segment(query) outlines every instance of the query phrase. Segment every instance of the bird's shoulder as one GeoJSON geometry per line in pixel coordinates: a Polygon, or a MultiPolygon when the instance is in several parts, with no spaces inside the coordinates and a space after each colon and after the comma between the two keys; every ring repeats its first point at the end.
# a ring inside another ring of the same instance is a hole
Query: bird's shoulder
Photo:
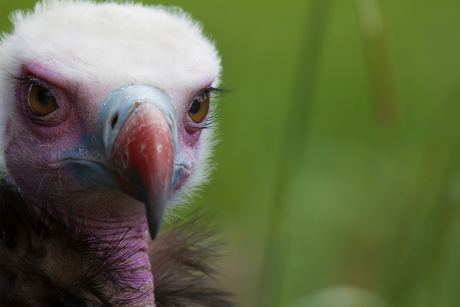
{"type": "MultiPolygon", "coordinates": [[[[61,307],[130,306],[142,294],[127,288],[119,274],[122,266],[118,252],[114,249],[106,248],[104,252],[94,252],[94,246],[99,244],[84,227],[65,220],[58,214],[42,210],[37,212],[33,205],[24,201],[18,188],[3,177],[0,181],[0,306],[63,306],[61,307]],[[118,301],[115,297],[124,292],[131,293],[128,300],[118,301]]],[[[203,226],[198,218],[191,222],[183,223],[165,231],[154,241],[150,243],[150,256],[152,271],[155,281],[155,298],[157,307],[175,306],[179,307],[192,306],[228,307],[233,305],[226,299],[229,294],[214,287],[215,268],[213,264],[220,244],[208,238],[213,233],[203,226]]],[[[119,242],[113,242],[114,247],[119,242]]]]}

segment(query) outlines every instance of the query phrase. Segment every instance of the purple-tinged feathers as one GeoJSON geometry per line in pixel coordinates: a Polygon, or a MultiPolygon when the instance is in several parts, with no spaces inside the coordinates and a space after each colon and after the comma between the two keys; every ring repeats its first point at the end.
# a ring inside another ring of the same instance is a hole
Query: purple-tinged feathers
{"type": "MultiPolygon", "coordinates": [[[[78,224],[73,221],[65,220],[61,215],[42,210],[38,212],[34,209],[35,205],[26,203],[15,186],[2,179],[0,186],[0,306],[87,307],[136,306],[151,293],[131,288],[132,281],[128,282],[123,274],[126,270],[123,266],[125,260],[133,256],[128,251],[136,249],[119,249],[121,240],[110,242],[102,242],[93,236],[87,225],[78,224]]],[[[215,271],[214,264],[216,248],[221,245],[208,240],[212,234],[199,219],[175,227],[163,233],[154,241],[150,243],[150,256],[152,273],[155,277],[155,298],[157,307],[183,307],[188,306],[229,307],[233,305],[224,298],[230,294],[213,287],[215,271]]]]}

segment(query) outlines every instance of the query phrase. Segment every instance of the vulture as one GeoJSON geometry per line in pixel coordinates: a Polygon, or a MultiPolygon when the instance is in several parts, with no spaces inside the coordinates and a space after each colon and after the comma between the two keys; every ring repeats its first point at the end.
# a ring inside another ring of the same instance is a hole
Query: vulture
{"type": "Polygon", "coordinates": [[[3,163],[0,182],[0,306],[86,306],[232,306],[227,292],[214,287],[216,266],[213,262],[220,243],[208,238],[214,232],[206,226],[211,219],[179,223],[158,234],[163,218],[172,214],[172,209],[186,200],[207,181],[211,165],[209,161],[214,143],[215,98],[218,94],[221,72],[220,58],[215,46],[203,33],[202,26],[179,8],[114,2],[98,3],[86,0],[43,0],[30,12],[12,13],[13,32],[3,35],[0,44],[0,131],[3,163]]]}

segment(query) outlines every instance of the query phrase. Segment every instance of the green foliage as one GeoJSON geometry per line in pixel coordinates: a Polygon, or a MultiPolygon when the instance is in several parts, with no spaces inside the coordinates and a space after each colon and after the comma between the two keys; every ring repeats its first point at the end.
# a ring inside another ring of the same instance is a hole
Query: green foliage
{"type": "MultiPolygon", "coordinates": [[[[310,13],[316,1],[199,1],[169,0],[162,4],[181,6],[202,22],[221,52],[224,68],[223,87],[235,91],[221,100],[220,142],[216,154],[218,168],[211,183],[194,205],[217,211],[229,241],[228,258],[224,264],[226,285],[237,293],[242,306],[254,306],[262,272],[276,265],[283,271],[271,282],[276,288],[277,306],[297,305],[322,306],[318,300],[328,293],[328,299],[359,293],[390,306],[460,306],[460,175],[459,171],[460,107],[460,2],[456,0],[422,1],[380,0],[383,31],[379,37],[366,36],[362,28],[363,14],[356,5],[365,1],[331,1],[330,11],[318,40],[323,46],[312,46],[310,13]],[[273,252],[283,256],[264,262],[267,245],[275,234],[282,243],[273,252]],[[274,201],[282,214],[272,219],[274,201]],[[280,168],[286,165],[293,168],[280,177],[280,168]],[[274,200],[280,185],[284,186],[281,196],[274,200]],[[313,60],[316,73],[308,78],[313,60]],[[304,114],[306,108],[308,115],[304,118],[290,114],[304,114]],[[359,289],[344,293],[342,289],[359,289]],[[276,223],[276,234],[270,229],[276,223]],[[313,50],[322,50],[318,56],[313,50]]],[[[0,29],[7,32],[11,29],[6,16],[11,9],[33,7],[34,1],[4,1],[0,9],[0,29]]]]}

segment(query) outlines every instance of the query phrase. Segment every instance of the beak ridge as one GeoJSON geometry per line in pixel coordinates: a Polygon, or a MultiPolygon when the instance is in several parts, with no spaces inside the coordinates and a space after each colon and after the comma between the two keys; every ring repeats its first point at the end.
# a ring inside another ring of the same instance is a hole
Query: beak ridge
{"type": "Polygon", "coordinates": [[[177,139],[176,119],[174,109],[167,96],[157,89],[139,85],[120,89],[112,93],[104,104],[101,114],[105,119],[105,129],[102,133],[105,145],[105,153],[110,165],[119,175],[122,179],[133,187],[136,193],[132,192],[132,188],[124,191],[144,203],[150,234],[153,240],[159,231],[168,198],[174,171],[177,139]],[[154,90],[154,97],[144,97],[145,93],[154,90]],[[141,87],[141,93],[132,93],[134,87],[141,87]],[[113,100],[120,101],[121,106],[117,108],[113,104],[113,100]],[[128,101],[119,97],[128,96],[128,101]],[[132,108],[126,107],[127,102],[132,108]],[[109,110],[103,110],[107,105],[109,110]],[[112,130],[107,134],[108,129],[112,130]]]}

